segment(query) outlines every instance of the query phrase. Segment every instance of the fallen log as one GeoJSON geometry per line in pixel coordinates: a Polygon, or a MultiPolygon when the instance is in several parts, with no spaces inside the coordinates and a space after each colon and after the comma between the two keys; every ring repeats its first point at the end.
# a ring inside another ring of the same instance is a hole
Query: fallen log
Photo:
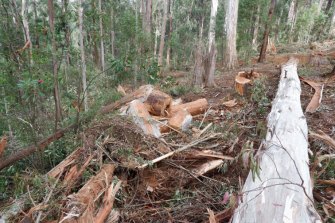
{"type": "Polygon", "coordinates": [[[165,93],[158,90],[153,90],[144,103],[148,105],[148,110],[151,114],[159,116],[163,116],[165,115],[165,111],[170,105],[172,101],[172,97],[169,95],[165,93]]]}
{"type": "Polygon", "coordinates": [[[233,223],[256,222],[314,222],[321,222],[320,216],[317,213],[313,205],[313,201],[312,186],[309,169],[308,146],[308,130],[306,120],[301,107],[300,98],[301,88],[299,79],[297,73],[297,60],[291,58],[286,64],[282,66],[280,81],[276,97],[273,102],[272,109],[268,117],[268,130],[264,146],[264,150],[260,150],[256,156],[259,156],[258,163],[254,169],[250,171],[243,188],[238,207],[235,211],[233,218],[233,223]]]}
{"type": "Polygon", "coordinates": [[[42,151],[51,143],[59,139],[64,136],[65,133],[74,128],[78,125],[76,124],[72,124],[66,128],[59,130],[55,133],[37,143],[36,145],[32,145],[16,152],[7,157],[4,157],[0,159],[0,170],[15,163],[16,162],[38,151],[42,151]]]}
{"type": "Polygon", "coordinates": [[[181,110],[187,110],[192,116],[200,114],[205,112],[208,107],[208,103],[206,99],[204,98],[191,102],[178,105],[172,105],[168,111],[168,116],[171,117],[181,110]]]}
{"type": "Polygon", "coordinates": [[[66,206],[69,211],[67,215],[63,218],[61,222],[67,223],[78,222],[94,222],[92,221],[87,221],[87,218],[93,219],[92,212],[89,208],[92,208],[95,200],[100,193],[106,188],[106,186],[110,184],[112,180],[115,167],[111,164],[105,164],[101,169],[99,173],[93,177],[75,194],[69,196],[70,200],[67,202],[66,206]]]}
{"type": "Polygon", "coordinates": [[[182,131],[186,131],[190,125],[192,121],[192,117],[188,111],[186,110],[181,110],[177,112],[176,111],[175,115],[170,118],[168,122],[168,125],[175,129],[182,130],[182,131]]]}
{"type": "Polygon", "coordinates": [[[4,152],[5,148],[7,144],[7,136],[3,136],[0,141],[0,158],[4,152]]]}
{"type": "Polygon", "coordinates": [[[125,95],[124,97],[117,101],[106,106],[104,106],[101,110],[100,108],[99,114],[105,114],[110,112],[120,107],[125,104],[130,102],[136,99],[138,99],[142,102],[146,101],[148,97],[154,89],[152,85],[143,85],[145,86],[141,86],[139,89],[135,91],[130,94],[125,95]]]}

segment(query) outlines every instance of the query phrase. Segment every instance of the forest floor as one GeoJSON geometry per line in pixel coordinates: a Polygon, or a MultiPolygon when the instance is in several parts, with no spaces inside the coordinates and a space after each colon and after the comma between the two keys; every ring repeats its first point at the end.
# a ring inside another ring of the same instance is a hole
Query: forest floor
{"type": "MultiPolygon", "coordinates": [[[[250,169],[250,152],[257,151],[266,133],[266,118],[271,108],[271,102],[275,96],[280,74],[280,65],[284,53],[269,57],[274,60],[262,64],[252,63],[248,66],[244,65],[237,70],[226,72],[219,66],[216,78],[216,87],[203,89],[196,92],[189,92],[181,96],[184,103],[205,97],[209,103],[209,108],[205,114],[194,116],[190,130],[182,133],[173,131],[162,135],[161,139],[147,136],[133,124],[131,120],[113,113],[96,119],[82,135],[85,139],[84,146],[79,149],[73,160],[69,162],[60,170],[51,170],[47,176],[56,176],[56,182],[51,180],[47,186],[32,189],[33,198],[41,189],[49,188],[50,199],[42,198],[36,200],[30,197],[26,203],[25,210],[15,217],[15,222],[19,222],[22,218],[31,223],[40,214],[43,222],[57,222],[74,212],[71,202],[75,196],[69,194],[78,194],[85,181],[95,175],[106,163],[115,165],[114,178],[122,181],[121,189],[117,192],[114,203],[114,211],[110,214],[108,222],[136,222],[207,222],[210,214],[214,214],[217,222],[228,222],[234,211],[237,195],[241,188],[250,169]],[[249,96],[243,97],[237,94],[234,88],[234,78],[238,71],[250,71],[253,70],[262,74],[262,81],[251,89],[249,96]],[[191,147],[151,166],[147,161],[182,147],[189,146],[191,147]],[[219,160],[220,164],[215,168],[202,174],[198,173],[200,169],[219,160]],[[226,106],[224,102],[236,99],[236,105],[226,106]],[[210,127],[199,136],[199,132],[208,126],[210,127]],[[77,165],[75,173],[71,172],[73,165],[77,165]],[[149,164],[144,168],[136,168],[144,164],[149,164]],[[82,166],[87,167],[79,175],[82,166]],[[75,179],[72,183],[68,179],[75,179]]],[[[310,80],[325,83],[321,105],[315,113],[305,113],[309,130],[315,132],[321,130],[333,138],[335,134],[335,78],[326,77],[321,75],[330,71],[332,67],[329,63],[320,63],[316,65],[302,64],[298,69],[298,74],[310,80]]],[[[321,180],[334,180],[334,162],[326,159],[319,163],[314,161],[323,155],[334,153],[334,149],[319,140],[310,137],[311,163],[311,173],[314,179],[316,206],[324,220],[334,222],[334,206],[335,188],[321,180]]],[[[90,191],[91,195],[97,195],[90,207],[84,213],[95,216],[106,203],[103,193],[108,189],[108,185],[102,185],[99,191],[90,191]]],[[[310,86],[302,82],[301,105],[304,110],[315,92],[310,86]]],[[[173,73],[180,86],[185,83],[185,72],[173,73]]]]}

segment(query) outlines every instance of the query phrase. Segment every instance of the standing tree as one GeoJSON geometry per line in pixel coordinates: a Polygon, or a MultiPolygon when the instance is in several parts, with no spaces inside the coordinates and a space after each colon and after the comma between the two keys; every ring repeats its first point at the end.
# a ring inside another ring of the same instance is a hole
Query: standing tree
{"type": "Polygon", "coordinates": [[[100,46],[101,50],[100,48],[101,56],[101,69],[103,73],[105,70],[105,59],[104,50],[103,33],[103,26],[102,15],[103,17],[102,10],[101,1],[103,0],[99,0],[99,18],[100,34],[100,46]]]}
{"type": "Polygon", "coordinates": [[[83,32],[83,13],[82,0],[80,0],[80,4],[78,9],[79,27],[79,35],[80,49],[81,55],[82,73],[82,85],[84,101],[84,108],[86,112],[88,109],[87,95],[86,76],[86,72],[85,53],[84,49],[83,32]]]}
{"type": "Polygon", "coordinates": [[[161,66],[162,66],[163,62],[163,55],[165,40],[166,25],[167,19],[167,10],[169,2],[169,0],[163,0],[164,6],[163,19],[161,29],[161,33],[160,44],[158,58],[158,65],[161,66]]]}
{"type": "Polygon", "coordinates": [[[55,129],[59,128],[58,127],[58,124],[61,120],[62,118],[61,105],[59,93],[58,74],[57,50],[57,48],[55,34],[54,17],[55,19],[53,0],[48,0],[48,6],[49,24],[51,36],[52,54],[53,75],[54,83],[54,91],[55,111],[55,129]]]}
{"type": "Polygon", "coordinates": [[[236,36],[238,13],[238,8],[239,0],[227,0],[226,14],[225,18],[226,38],[226,44],[224,56],[224,65],[225,65],[227,69],[234,69],[237,65],[237,61],[236,40],[236,36]]]}
{"type": "Polygon", "coordinates": [[[215,31],[216,17],[218,5],[218,0],[212,0],[211,3],[211,8],[210,21],[208,41],[208,52],[205,65],[205,86],[210,87],[215,86],[214,77],[215,72],[216,56],[215,35],[215,31]]]}
{"type": "Polygon", "coordinates": [[[27,17],[28,11],[28,0],[22,0],[21,14],[23,26],[25,44],[28,44],[29,46],[29,58],[30,66],[33,62],[32,57],[32,44],[30,36],[29,25],[27,17]]]}
{"type": "Polygon", "coordinates": [[[268,16],[268,20],[265,26],[265,30],[264,31],[262,47],[260,53],[259,60],[257,61],[261,63],[264,62],[266,54],[266,50],[268,45],[268,39],[270,31],[272,19],[276,3],[276,0],[271,0],[271,4],[269,10],[268,16]]]}

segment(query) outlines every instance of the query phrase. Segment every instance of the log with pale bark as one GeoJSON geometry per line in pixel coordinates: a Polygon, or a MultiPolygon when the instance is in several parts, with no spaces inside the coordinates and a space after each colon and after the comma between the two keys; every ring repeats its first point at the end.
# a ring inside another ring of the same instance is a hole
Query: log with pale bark
{"type": "Polygon", "coordinates": [[[301,89],[300,83],[297,72],[297,61],[291,58],[282,68],[279,86],[276,97],[273,102],[272,109],[268,117],[268,129],[265,141],[262,148],[258,153],[258,165],[249,174],[243,187],[239,205],[234,214],[233,223],[254,222],[264,223],[273,222],[322,222],[313,205],[313,196],[312,192],[313,188],[309,170],[308,145],[308,130],[305,116],[301,107],[300,97],[301,89]]]}

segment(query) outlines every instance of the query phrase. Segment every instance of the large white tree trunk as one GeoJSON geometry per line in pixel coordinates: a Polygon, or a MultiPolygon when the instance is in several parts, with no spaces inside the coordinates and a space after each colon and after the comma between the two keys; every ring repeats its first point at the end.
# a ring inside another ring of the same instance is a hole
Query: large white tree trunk
{"type": "Polygon", "coordinates": [[[209,29],[208,46],[208,51],[212,50],[211,49],[212,44],[215,42],[215,29],[216,19],[218,4],[218,0],[212,0],[211,2],[211,6],[210,23],[209,29]]]}
{"type": "Polygon", "coordinates": [[[227,69],[234,69],[237,65],[237,61],[236,40],[237,21],[238,17],[238,8],[239,0],[226,0],[228,1],[226,9],[226,15],[225,19],[226,31],[227,35],[226,36],[226,42],[224,63],[227,69]]]}
{"type": "Polygon", "coordinates": [[[280,222],[289,223],[302,222],[306,223],[311,222],[321,222],[320,218],[313,206],[312,185],[309,169],[308,146],[308,130],[305,116],[301,107],[300,96],[301,90],[300,83],[297,72],[297,61],[292,59],[282,67],[280,81],[276,97],[273,102],[272,109],[268,117],[268,130],[263,147],[258,153],[259,163],[259,177],[254,175],[255,170],[250,172],[243,188],[241,200],[233,218],[234,223],[252,222],[263,223],[280,222]]]}
{"type": "Polygon", "coordinates": [[[81,56],[82,70],[82,86],[84,101],[84,110],[87,111],[88,109],[87,95],[87,91],[86,72],[85,53],[84,49],[83,32],[83,11],[82,0],[80,0],[80,5],[78,9],[79,25],[79,40],[81,56]]]}

